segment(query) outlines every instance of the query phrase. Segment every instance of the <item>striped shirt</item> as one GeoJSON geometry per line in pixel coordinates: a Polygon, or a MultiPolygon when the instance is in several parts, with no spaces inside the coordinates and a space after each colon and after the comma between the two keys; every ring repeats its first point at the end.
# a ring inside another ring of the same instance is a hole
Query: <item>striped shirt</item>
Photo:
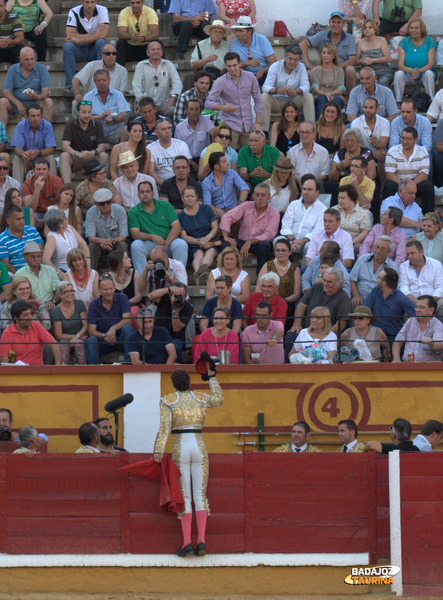
{"type": "Polygon", "coordinates": [[[425,148],[416,144],[413,151],[408,160],[403,152],[402,145],[401,144],[392,147],[388,150],[385,162],[385,173],[394,173],[398,176],[400,180],[408,179],[412,180],[422,173],[429,175],[430,163],[429,154],[425,148]]]}
{"type": "Polygon", "coordinates": [[[402,360],[406,362],[410,353],[414,353],[414,362],[441,362],[442,358],[441,351],[434,351],[430,345],[421,343],[422,337],[429,337],[435,341],[443,341],[443,325],[436,317],[432,317],[427,323],[425,328],[421,329],[417,318],[411,317],[405,324],[397,335],[394,341],[402,342],[406,342],[404,349],[402,360]]]}
{"type": "MultiPolygon", "coordinates": [[[[14,12],[6,12],[5,18],[0,25],[0,37],[5,37],[14,38],[16,32],[23,32],[24,30],[20,17],[14,12]]],[[[6,47],[10,48],[14,47],[11,43],[6,47]]]]}
{"type": "Polygon", "coordinates": [[[35,227],[31,226],[25,226],[22,237],[19,238],[10,233],[8,226],[0,236],[0,260],[5,259],[15,268],[18,269],[26,265],[23,255],[24,245],[31,240],[43,245],[43,241],[35,227]]]}

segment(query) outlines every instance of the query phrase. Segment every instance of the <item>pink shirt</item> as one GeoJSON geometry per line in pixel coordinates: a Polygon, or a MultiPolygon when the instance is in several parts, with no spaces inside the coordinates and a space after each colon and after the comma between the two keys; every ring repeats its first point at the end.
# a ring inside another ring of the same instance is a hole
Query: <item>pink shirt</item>
{"type": "Polygon", "coordinates": [[[220,357],[220,350],[226,350],[230,352],[230,364],[239,364],[239,337],[234,331],[228,330],[227,336],[215,337],[212,333],[212,328],[207,328],[199,337],[194,354],[195,360],[199,359],[202,352],[206,352],[213,357],[220,357]]]}
{"type": "MultiPolygon", "coordinates": [[[[399,227],[395,227],[388,236],[393,243],[393,248],[389,255],[390,258],[398,265],[399,265],[406,260],[406,244],[408,240],[406,235],[399,227]]],[[[375,244],[378,238],[383,235],[387,235],[383,225],[377,223],[372,229],[360,247],[358,256],[360,257],[364,254],[370,253],[374,251],[375,244]]]]}
{"type": "Polygon", "coordinates": [[[229,232],[233,223],[241,220],[238,238],[243,241],[253,239],[257,239],[261,241],[272,241],[278,232],[280,220],[280,213],[273,207],[268,205],[265,211],[259,215],[257,214],[255,202],[251,201],[245,201],[223,215],[220,225],[221,230],[229,232]]]}
{"type": "Polygon", "coordinates": [[[275,347],[270,347],[266,344],[274,336],[276,331],[280,330],[283,331],[285,326],[279,321],[275,321],[271,320],[269,324],[269,329],[264,333],[261,332],[256,324],[248,326],[243,332],[242,339],[243,347],[248,347],[251,349],[251,353],[260,353],[259,364],[284,364],[284,353],[283,338],[275,347]]]}

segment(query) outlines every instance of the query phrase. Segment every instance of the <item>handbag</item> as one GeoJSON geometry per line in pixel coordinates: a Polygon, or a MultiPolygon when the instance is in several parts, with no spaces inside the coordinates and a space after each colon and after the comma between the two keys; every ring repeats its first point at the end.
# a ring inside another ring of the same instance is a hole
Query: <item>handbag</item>
{"type": "Polygon", "coordinates": [[[293,39],[294,41],[294,38],[290,32],[289,31],[285,23],[281,20],[277,20],[274,24],[274,34],[273,32],[274,37],[289,37],[293,39]]]}
{"type": "Polygon", "coordinates": [[[312,36],[321,31],[323,31],[329,29],[329,26],[325,25],[322,25],[317,22],[314,22],[305,34],[309,37],[312,36]]]}

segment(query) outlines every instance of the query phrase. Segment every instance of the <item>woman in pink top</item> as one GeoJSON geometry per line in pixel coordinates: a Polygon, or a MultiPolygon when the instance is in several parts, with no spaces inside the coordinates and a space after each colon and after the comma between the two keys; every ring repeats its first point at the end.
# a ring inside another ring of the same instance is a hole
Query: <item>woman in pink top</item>
{"type": "Polygon", "coordinates": [[[200,357],[202,352],[206,352],[212,357],[216,359],[220,359],[220,351],[230,351],[230,364],[238,364],[239,360],[239,339],[238,335],[227,327],[231,315],[229,309],[225,307],[216,307],[213,312],[213,318],[214,326],[206,329],[199,337],[197,345],[194,353],[195,363],[200,357]]]}

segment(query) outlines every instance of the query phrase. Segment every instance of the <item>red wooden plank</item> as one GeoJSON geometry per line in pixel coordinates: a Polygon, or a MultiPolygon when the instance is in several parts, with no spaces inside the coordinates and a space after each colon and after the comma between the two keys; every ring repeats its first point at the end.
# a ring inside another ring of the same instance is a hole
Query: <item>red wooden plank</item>
{"type": "Polygon", "coordinates": [[[401,467],[402,478],[409,476],[416,476],[417,474],[428,477],[441,476],[441,455],[438,451],[434,453],[414,454],[413,456],[409,455],[409,456],[404,453],[402,454],[401,467]]]}
{"type": "MultiPolygon", "coordinates": [[[[181,531],[180,522],[175,516],[166,514],[160,516],[148,513],[146,514],[130,515],[130,526],[131,536],[144,535],[149,532],[150,535],[158,536],[165,532],[169,533],[181,531]]],[[[224,533],[229,534],[235,534],[242,530],[244,526],[244,515],[229,515],[223,512],[222,514],[210,515],[208,519],[207,531],[213,533],[220,534],[224,533]]],[[[193,530],[197,531],[195,519],[193,521],[193,530]]]]}
{"type": "Polygon", "coordinates": [[[346,469],[338,462],[335,456],[335,464],[330,463],[329,456],[323,464],[323,456],[313,454],[299,455],[295,460],[292,454],[280,454],[273,461],[265,460],[263,465],[257,463],[252,471],[252,485],[261,485],[287,486],[288,481],[302,481],[306,487],[319,486],[324,486],[326,481],[334,480],[336,484],[348,486],[350,490],[355,486],[366,486],[367,481],[366,462],[350,460],[346,469]]]}
{"type": "Polygon", "coordinates": [[[322,553],[326,551],[330,553],[367,552],[369,543],[367,529],[362,529],[350,527],[318,527],[311,524],[307,526],[299,526],[292,528],[285,525],[281,527],[275,524],[273,528],[266,526],[253,526],[253,552],[304,553],[322,553]]]}
{"type": "Polygon", "coordinates": [[[97,499],[104,500],[115,500],[120,499],[121,492],[119,480],[99,480],[93,481],[92,478],[88,481],[81,479],[74,479],[66,478],[65,480],[54,481],[36,480],[31,484],[27,481],[15,481],[8,485],[7,501],[12,502],[27,497],[31,494],[34,499],[44,501],[49,499],[53,501],[70,499],[75,500],[89,499],[94,495],[97,499]]]}
{"type": "MultiPolygon", "coordinates": [[[[430,522],[434,527],[439,527],[443,526],[443,510],[441,502],[431,501],[425,503],[421,501],[415,502],[402,502],[402,510],[401,508],[402,523],[414,527],[427,526],[430,522]]],[[[404,535],[408,536],[409,532],[405,531],[404,535]]]]}
{"type": "MultiPolygon", "coordinates": [[[[120,507],[121,513],[120,517],[121,537],[121,553],[128,553],[130,545],[129,520],[130,501],[129,498],[129,478],[124,473],[120,471],[121,497],[121,503],[120,507]]],[[[121,457],[121,463],[128,464],[129,457],[129,453],[124,453],[121,457]]]]}
{"type": "Polygon", "coordinates": [[[421,471],[413,476],[408,476],[401,473],[401,497],[402,503],[405,501],[412,500],[415,502],[419,502],[426,503],[430,501],[443,501],[443,476],[441,476],[441,462],[440,465],[440,471],[438,474],[430,475],[424,475],[421,471]],[[420,489],[420,495],[417,494],[417,489],[420,489]]]}
{"type": "Polygon", "coordinates": [[[253,550],[252,502],[253,498],[252,481],[252,462],[255,460],[252,452],[247,452],[244,456],[244,483],[245,505],[245,517],[244,540],[245,548],[246,552],[252,552],[253,550]]]}
{"type": "Polygon", "coordinates": [[[40,536],[29,535],[25,537],[9,538],[6,550],[8,554],[62,554],[117,554],[121,552],[121,541],[120,536],[114,538],[101,535],[97,537],[84,538],[74,537],[56,536],[47,538],[40,536]]]}
{"type": "Polygon", "coordinates": [[[49,501],[36,501],[33,499],[25,499],[7,503],[7,510],[8,518],[15,517],[86,517],[116,517],[120,518],[121,510],[121,506],[119,500],[111,501],[100,499],[100,501],[95,500],[83,500],[80,502],[68,500],[49,501]]]}
{"type": "Polygon", "coordinates": [[[58,537],[63,536],[87,539],[101,535],[120,538],[120,519],[116,518],[100,517],[69,518],[63,517],[51,519],[43,518],[26,518],[14,517],[7,519],[6,527],[8,538],[27,537],[31,531],[33,536],[40,536],[44,538],[58,537]]]}
{"type": "Polygon", "coordinates": [[[3,525],[0,525],[0,553],[6,553],[7,538],[6,529],[4,525],[6,521],[6,509],[7,487],[7,474],[8,468],[7,456],[0,455],[0,523],[3,525]]]}
{"type": "Polygon", "coordinates": [[[433,547],[436,552],[443,552],[443,524],[437,526],[428,520],[421,520],[416,523],[402,523],[407,526],[402,528],[402,543],[405,548],[433,547]]]}
{"type": "Polygon", "coordinates": [[[422,597],[435,598],[439,598],[443,597],[443,586],[437,586],[425,585],[419,584],[421,585],[403,585],[403,593],[405,596],[422,597]]]}
{"type": "Polygon", "coordinates": [[[266,502],[288,502],[303,503],[307,501],[318,504],[323,504],[327,506],[332,502],[336,502],[341,505],[346,504],[354,510],[358,510],[367,517],[368,503],[368,499],[363,495],[367,493],[367,486],[360,486],[350,489],[335,485],[335,481],[325,481],[323,487],[318,486],[310,487],[300,483],[284,487],[280,486],[253,486],[254,499],[266,502]]]}
{"type": "Polygon", "coordinates": [[[367,474],[368,478],[367,483],[368,523],[369,550],[370,560],[370,564],[375,564],[377,557],[377,537],[376,533],[377,523],[377,513],[376,504],[377,496],[376,463],[375,461],[376,457],[374,453],[368,453],[368,465],[367,474]]]}
{"type": "Polygon", "coordinates": [[[368,528],[368,509],[362,511],[360,506],[331,501],[330,503],[326,502],[311,503],[308,494],[305,502],[284,502],[276,501],[272,506],[268,500],[255,499],[252,504],[252,516],[253,522],[265,519],[271,520],[275,519],[286,522],[303,525],[308,519],[312,520],[313,524],[325,524],[336,523],[341,525],[350,524],[355,525],[364,523],[368,528]]]}
{"type": "Polygon", "coordinates": [[[424,582],[428,585],[443,585],[443,571],[442,567],[443,561],[443,553],[441,549],[437,552],[435,548],[420,547],[422,548],[404,548],[402,560],[403,562],[403,581],[405,585],[416,583],[417,584],[424,582]]]}
{"type": "Polygon", "coordinates": [[[18,455],[13,455],[9,457],[11,464],[10,481],[26,479],[37,480],[42,479],[49,480],[66,479],[67,475],[87,479],[91,478],[98,479],[114,479],[118,477],[119,469],[121,462],[120,457],[104,454],[89,455],[87,454],[59,454],[59,455],[34,456],[32,461],[24,460],[22,456],[18,455]]]}

